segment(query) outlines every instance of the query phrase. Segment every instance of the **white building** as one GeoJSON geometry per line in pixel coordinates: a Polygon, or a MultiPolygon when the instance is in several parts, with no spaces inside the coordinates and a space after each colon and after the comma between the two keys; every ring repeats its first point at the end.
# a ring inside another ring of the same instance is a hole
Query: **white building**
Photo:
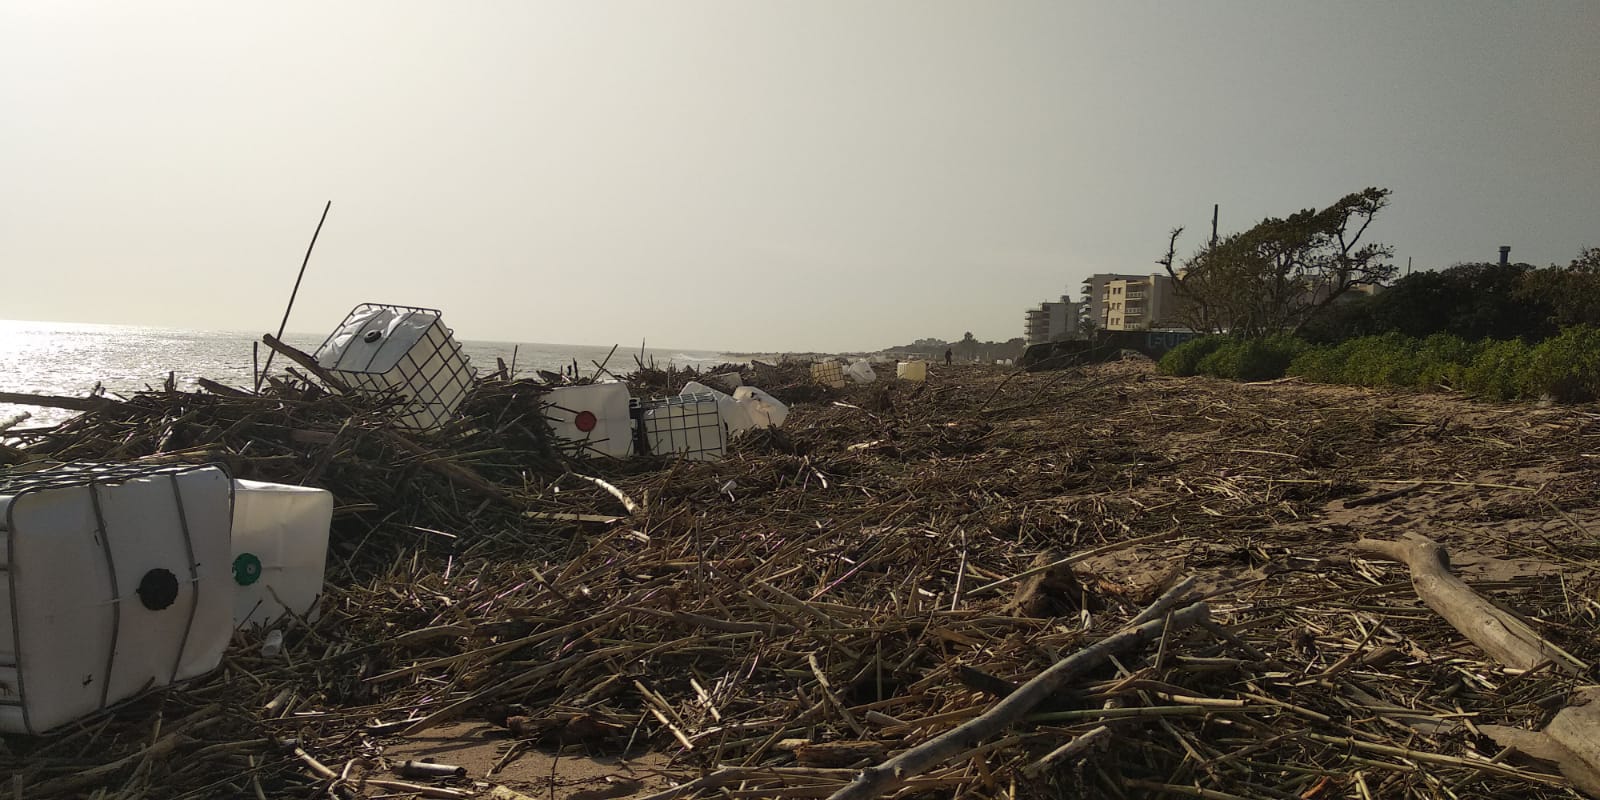
{"type": "Polygon", "coordinates": [[[1056,302],[1045,302],[1035,309],[1029,309],[1025,314],[1025,342],[1029,345],[1071,338],[1078,334],[1081,304],[1070,300],[1066,295],[1056,302]]]}

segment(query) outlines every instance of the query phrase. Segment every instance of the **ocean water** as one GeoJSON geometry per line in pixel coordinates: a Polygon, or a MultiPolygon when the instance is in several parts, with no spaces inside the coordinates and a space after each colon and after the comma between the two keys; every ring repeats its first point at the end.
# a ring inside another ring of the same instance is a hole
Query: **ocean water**
{"type": "MultiPolygon", "coordinates": [[[[254,385],[253,344],[259,341],[260,333],[206,331],[129,326],[0,320],[0,392],[84,396],[100,383],[110,396],[122,396],[151,387],[161,387],[171,371],[180,387],[194,388],[197,376],[247,389],[254,385]]],[[[495,370],[497,356],[511,365],[515,353],[515,375],[531,377],[538,368],[557,372],[577,360],[581,375],[593,375],[596,361],[605,363],[610,346],[462,341],[462,348],[480,374],[495,370]]],[[[736,360],[717,352],[648,348],[643,355],[660,366],[707,366],[736,360]]],[[[35,427],[61,422],[75,412],[40,407],[0,404],[0,426],[22,412],[32,415],[17,427],[35,427]]],[[[606,367],[620,375],[634,370],[639,348],[619,346],[606,367]]],[[[286,342],[310,353],[321,344],[322,336],[285,335],[286,342]]],[[[286,359],[275,357],[272,370],[279,374],[286,359]]],[[[271,350],[262,345],[258,356],[264,361],[271,350]]]]}

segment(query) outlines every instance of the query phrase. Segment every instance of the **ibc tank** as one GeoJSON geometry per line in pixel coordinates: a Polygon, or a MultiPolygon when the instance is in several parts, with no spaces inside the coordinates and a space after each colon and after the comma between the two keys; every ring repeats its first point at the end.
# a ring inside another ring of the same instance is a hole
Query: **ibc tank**
{"type": "Polygon", "coordinates": [[[623,383],[598,383],[594,384],[561,387],[550,390],[542,399],[544,414],[563,451],[580,456],[600,455],[623,458],[633,454],[634,424],[631,416],[629,391],[623,383]]]}
{"type": "Polygon", "coordinates": [[[0,582],[0,685],[0,732],[40,734],[148,689],[204,674],[218,665],[231,636],[233,595],[230,574],[231,481],[225,471],[213,466],[171,466],[122,465],[65,467],[31,474],[0,476],[0,582]]]}
{"type": "Polygon", "coordinates": [[[811,364],[811,375],[814,382],[834,388],[842,388],[845,384],[843,369],[838,362],[830,360],[811,364]]]}
{"type": "Polygon", "coordinates": [[[399,428],[423,431],[436,429],[451,419],[472,386],[473,372],[468,359],[443,323],[439,310],[404,306],[367,303],[357,306],[317,350],[315,358],[319,366],[332,371],[356,391],[378,397],[395,397],[401,402],[392,422],[399,428]]]}
{"type": "Polygon", "coordinates": [[[675,456],[691,460],[719,460],[725,452],[727,435],[716,396],[708,393],[676,396],[642,403],[640,409],[640,425],[644,442],[652,455],[675,456]]]}
{"type": "Polygon", "coordinates": [[[330,491],[309,487],[242,480],[236,480],[234,485],[231,576],[235,587],[233,618],[235,627],[270,625],[289,612],[315,620],[323,587],[333,502],[330,491]]]}

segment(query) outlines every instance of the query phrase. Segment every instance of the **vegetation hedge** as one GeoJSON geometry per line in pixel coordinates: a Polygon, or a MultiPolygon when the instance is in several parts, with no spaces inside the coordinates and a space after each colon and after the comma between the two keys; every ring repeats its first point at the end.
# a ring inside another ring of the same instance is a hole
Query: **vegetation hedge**
{"type": "Polygon", "coordinates": [[[1588,402],[1600,399],[1600,327],[1580,325],[1564,328],[1560,334],[1532,346],[1519,339],[1468,341],[1452,334],[1438,333],[1419,339],[1394,332],[1351,339],[1332,345],[1312,345],[1293,337],[1281,336],[1245,340],[1221,336],[1200,337],[1171,350],[1158,363],[1163,374],[1182,376],[1200,375],[1242,381],[1255,381],[1294,376],[1317,382],[1433,391],[1450,389],[1499,400],[1548,398],[1562,403],[1588,402]]]}

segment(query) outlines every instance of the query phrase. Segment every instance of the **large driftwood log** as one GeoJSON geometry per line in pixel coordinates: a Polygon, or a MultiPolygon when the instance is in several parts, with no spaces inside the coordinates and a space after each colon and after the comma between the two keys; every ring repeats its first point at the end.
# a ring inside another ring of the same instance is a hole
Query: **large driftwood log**
{"type": "Polygon", "coordinates": [[[88,412],[121,405],[119,401],[104,397],[75,397],[22,393],[0,392],[0,403],[47,407],[83,412],[88,412]]]}
{"type": "Polygon", "coordinates": [[[1479,728],[1503,747],[1511,747],[1533,758],[1553,763],[1580,789],[1593,797],[1600,798],[1600,687],[1590,687],[1575,694],[1568,706],[1558,713],[1542,732],[1495,725],[1483,725],[1479,728]]]}
{"type": "MultiPolygon", "coordinates": [[[[902,785],[907,781],[947,760],[971,749],[1020,719],[1042,701],[1112,655],[1142,646],[1163,636],[1166,632],[1182,630],[1209,620],[1209,607],[1203,602],[1197,602],[1163,617],[1153,606],[1135,620],[1136,624],[1071,655],[1033,678],[983,714],[945,733],[860,772],[852,782],[831,796],[828,800],[869,800],[902,785]]],[[[1171,597],[1170,591],[1157,604],[1171,597]]]]}
{"type": "Polygon", "coordinates": [[[1428,538],[1415,534],[1406,534],[1398,541],[1362,539],[1355,544],[1355,549],[1407,564],[1416,593],[1426,604],[1471,641],[1505,666],[1529,671],[1548,663],[1557,671],[1570,675],[1583,674],[1588,669],[1585,664],[1546,640],[1521,619],[1479,595],[1449,571],[1448,555],[1442,546],[1428,538]]]}
{"type": "MultiPolygon", "coordinates": [[[[1548,663],[1553,669],[1571,675],[1583,675],[1588,666],[1543,638],[1521,619],[1482,597],[1448,571],[1448,555],[1442,546],[1423,536],[1408,533],[1399,541],[1359,540],[1356,549],[1408,564],[1417,596],[1454,627],[1504,665],[1521,669],[1533,669],[1548,663]]],[[[1481,725],[1480,729],[1503,747],[1511,747],[1530,757],[1555,764],[1573,784],[1593,797],[1600,798],[1600,686],[1581,689],[1541,732],[1496,725],[1481,725]]]]}

